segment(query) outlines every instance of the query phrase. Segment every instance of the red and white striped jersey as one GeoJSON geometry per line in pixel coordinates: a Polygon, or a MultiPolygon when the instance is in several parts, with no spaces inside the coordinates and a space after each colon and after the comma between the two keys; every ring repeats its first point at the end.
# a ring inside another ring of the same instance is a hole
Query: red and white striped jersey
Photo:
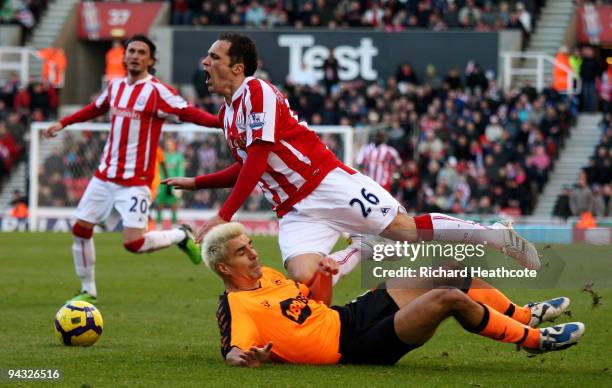
{"type": "Polygon", "coordinates": [[[385,144],[381,144],[377,146],[373,143],[369,143],[362,147],[357,156],[357,164],[363,166],[364,174],[370,177],[386,189],[390,190],[392,179],[392,175],[396,168],[401,165],[402,161],[397,150],[392,147],[385,144]]]}
{"type": "Polygon", "coordinates": [[[304,122],[299,122],[296,115],[291,111],[287,100],[277,88],[265,81],[252,77],[247,77],[233,95],[231,103],[226,102],[219,112],[219,119],[223,123],[225,136],[233,156],[241,165],[246,161],[248,147],[256,140],[275,143],[268,157],[266,170],[258,183],[266,198],[273,206],[280,218],[290,210],[292,206],[304,198],[314,190],[328,173],[336,167],[341,167],[353,173],[353,170],[343,165],[319,138],[304,122]]]}
{"type": "Polygon", "coordinates": [[[139,185],[148,184],[153,180],[156,154],[162,126],[166,118],[172,114],[178,114],[177,110],[188,107],[187,102],[171,88],[154,77],[150,75],[129,85],[126,78],[113,80],[95,102],[96,107],[106,110],[110,110],[111,120],[111,129],[101,159],[99,167],[95,174],[99,178],[103,180],[115,181],[124,185],[139,185]]]}

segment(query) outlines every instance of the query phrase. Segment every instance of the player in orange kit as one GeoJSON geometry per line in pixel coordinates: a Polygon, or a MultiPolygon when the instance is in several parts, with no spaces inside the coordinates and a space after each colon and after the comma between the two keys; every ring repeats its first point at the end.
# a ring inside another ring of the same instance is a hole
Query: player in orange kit
{"type": "MultiPolygon", "coordinates": [[[[569,298],[559,298],[519,308],[499,291],[477,278],[447,279],[449,286],[433,289],[427,286],[408,289],[393,288],[389,282],[345,305],[329,307],[324,303],[313,300],[307,285],[289,279],[274,269],[261,266],[256,252],[242,225],[238,223],[227,223],[212,228],[203,240],[203,257],[207,264],[223,280],[225,292],[220,299],[217,316],[221,334],[221,351],[229,365],[257,366],[266,361],[308,364],[358,363],[365,364],[394,364],[407,353],[428,341],[442,321],[452,316],[468,331],[499,341],[516,344],[528,351],[537,353],[564,349],[576,344],[584,333],[584,324],[578,322],[537,329],[532,327],[558,317],[569,305],[569,298]],[[509,316],[510,310],[523,313],[509,316]],[[462,288],[452,287],[454,281],[462,288]]],[[[323,257],[319,262],[319,271],[315,275],[331,296],[332,283],[331,275],[339,269],[335,260],[323,257]]]]}

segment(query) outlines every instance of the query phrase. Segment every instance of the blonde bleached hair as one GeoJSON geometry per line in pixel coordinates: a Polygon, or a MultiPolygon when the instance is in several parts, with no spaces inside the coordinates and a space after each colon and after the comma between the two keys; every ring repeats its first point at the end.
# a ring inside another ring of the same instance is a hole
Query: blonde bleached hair
{"type": "Polygon", "coordinates": [[[216,272],[216,265],[225,261],[227,257],[226,245],[228,241],[241,235],[246,234],[246,230],[242,224],[235,222],[230,222],[213,227],[205,236],[202,243],[202,257],[207,266],[212,270],[216,272]]]}

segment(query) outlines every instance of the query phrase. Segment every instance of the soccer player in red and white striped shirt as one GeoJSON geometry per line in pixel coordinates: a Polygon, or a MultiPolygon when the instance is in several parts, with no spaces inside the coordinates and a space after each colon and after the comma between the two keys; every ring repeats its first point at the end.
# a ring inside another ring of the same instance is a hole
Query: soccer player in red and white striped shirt
{"type": "Polygon", "coordinates": [[[385,144],[385,135],[384,131],[380,130],[375,135],[373,142],[364,145],[360,150],[357,156],[356,162],[365,174],[373,179],[389,192],[391,188],[393,174],[402,163],[401,159],[397,150],[389,145],[385,144]]]}
{"type": "MultiPolygon", "coordinates": [[[[308,285],[316,300],[331,301],[332,279],[322,276],[318,268],[320,257],[329,255],[341,232],[378,235],[398,241],[415,241],[435,238],[442,241],[455,242],[482,241],[484,226],[444,215],[428,214],[417,217],[408,217],[401,205],[385,190],[370,178],[341,163],[321,141],[315,133],[291,111],[287,99],[271,84],[253,76],[257,67],[257,52],[254,42],[244,34],[224,33],[212,45],[202,63],[208,75],[207,83],[209,91],[223,95],[226,101],[219,113],[228,145],[236,161],[233,165],[219,172],[193,178],[171,178],[161,182],[182,189],[234,187],[221,210],[198,231],[196,240],[201,239],[214,226],[229,221],[258,184],[279,217],[279,242],[284,263],[292,278],[308,285]]],[[[510,247],[502,237],[489,243],[529,266],[539,268],[539,260],[535,247],[509,229],[506,234],[511,234],[515,243],[510,247]]],[[[354,245],[330,256],[340,263],[340,273],[346,273],[358,264],[361,253],[354,245]]]]}
{"type": "Polygon", "coordinates": [[[97,293],[95,281],[95,250],[92,236],[94,226],[106,220],[114,207],[121,216],[124,228],[123,233],[125,249],[135,253],[151,252],[177,243],[195,264],[201,262],[201,256],[188,226],[164,231],[146,231],[151,195],[150,186],[154,177],[157,149],[162,126],[166,118],[172,114],[181,120],[209,127],[221,127],[220,122],[216,116],[190,106],[170,87],[151,75],[155,60],[155,45],[146,36],[136,35],[127,41],[124,60],[128,71],[128,77],[111,81],[97,100],[75,113],[50,126],[43,134],[46,138],[53,137],[67,125],[92,119],[109,112],[111,116],[111,129],[98,168],[79,203],[76,214],[76,221],[73,227],[74,241],[72,249],[75,268],[82,284],[81,293],[72,300],[96,301],[97,293]]]}

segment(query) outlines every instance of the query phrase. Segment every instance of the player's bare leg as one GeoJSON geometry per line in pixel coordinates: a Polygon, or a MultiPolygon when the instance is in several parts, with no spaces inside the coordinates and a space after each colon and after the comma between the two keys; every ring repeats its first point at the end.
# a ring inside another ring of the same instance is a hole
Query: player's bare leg
{"type": "Polygon", "coordinates": [[[94,224],[77,218],[72,230],[74,237],[72,247],[72,252],[75,271],[81,282],[81,288],[80,293],[70,300],[80,300],[92,303],[97,303],[97,292],[95,280],[95,261],[96,263],[95,248],[93,238],[93,232],[94,224]]]}
{"type": "Polygon", "coordinates": [[[171,205],[170,204],[171,214],[171,224],[173,228],[176,227],[177,223],[177,215],[178,205],[179,204],[175,203],[171,205]]]}
{"type": "Polygon", "coordinates": [[[490,227],[486,227],[480,224],[437,213],[426,214],[412,217],[400,213],[395,218],[381,234],[383,237],[398,241],[414,242],[420,240],[435,240],[445,242],[457,242],[484,243],[485,241],[500,251],[516,260],[527,268],[538,270],[541,266],[537,251],[532,243],[519,236],[509,224],[497,223],[490,227]]]}
{"type": "MultiPolygon", "coordinates": [[[[584,333],[584,325],[578,322],[559,325],[551,328],[535,329],[520,323],[483,304],[475,302],[458,289],[452,288],[432,290],[418,297],[398,311],[394,317],[394,325],[396,333],[402,342],[413,345],[421,345],[430,339],[441,322],[452,315],[466,330],[498,341],[517,344],[532,352],[542,352],[556,350],[561,350],[576,344],[584,333]]],[[[395,300],[397,290],[389,289],[389,294],[395,300]]]]}
{"type": "MultiPolygon", "coordinates": [[[[314,275],[318,269],[318,263],[321,257],[321,255],[317,253],[305,253],[294,256],[287,260],[286,265],[287,270],[291,278],[304,284],[309,284],[314,275]]],[[[311,290],[314,294],[316,290],[311,290]]]]}

